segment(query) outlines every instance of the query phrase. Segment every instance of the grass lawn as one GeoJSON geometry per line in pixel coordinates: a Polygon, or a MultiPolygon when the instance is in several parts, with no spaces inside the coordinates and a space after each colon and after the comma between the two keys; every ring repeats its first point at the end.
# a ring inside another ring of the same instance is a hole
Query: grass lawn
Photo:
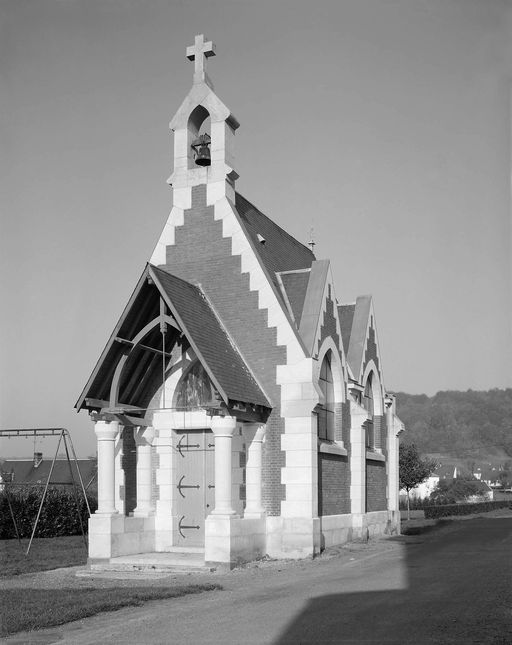
{"type": "Polygon", "coordinates": [[[222,588],[215,584],[205,584],[203,585],[183,585],[172,587],[127,587],[103,589],[55,589],[50,591],[46,589],[9,589],[0,591],[0,605],[2,609],[2,619],[0,627],[0,637],[22,631],[35,630],[63,624],[102,612],[117,610],[123,607],[142,605],[145,601],[180,597],[189,594],[222,588]]]}
{"type": "MultiPolygon", "coordinates": [[[[25,588],[6,588],[0,591],[0,637],[22,631],[34,630],[55,626],[94,615],[101,612],[112,611],[129,606],[141,606],[145,601],[180,597],[187,594],[197,593],[222,588],[216,584],[164,586],[76,588],[41,589],[32,587],[29,577],[25,588]]],[[[25,538],[20,546],[17,540],[0,540],[0,578],[7,579],[23,574],[49,570],[64,567],[85,565],[87,560],[87,552],[82,536],[34,539],[29,556],[25,555],[29,540],[25,538]]]]}
{"type": "Polygon", "coordinates": [[[0,577],[9,577],[21,574],[72,566],[85,565],[87,560],[87,551],[82,536],[68,536],[70,537],[47,538],[34,538],[29,555],[25,555],[29,540],[24,538],[20,545],[16,539],[6,540],[0,540],[0,561],[2,565],[0,569],[0,577]]]}

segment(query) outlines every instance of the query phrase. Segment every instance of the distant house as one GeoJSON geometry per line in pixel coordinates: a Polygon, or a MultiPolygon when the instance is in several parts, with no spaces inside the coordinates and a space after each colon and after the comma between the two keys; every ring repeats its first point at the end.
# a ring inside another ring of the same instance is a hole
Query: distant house
{"type": "MultiPolygon", "coordinates": [[[[424,499],[430,496],[437,486],[440,480],[452,480],[457,478],[459,473],[456,465],[450,464],[441,464],[436,469],[429,477],[429,478],[414,488],[410,492],[410,499],[424,499]]],[[[405,496],[407,491],[403,490],[399,493],[405,496]]]]}
{"type": "MultiPolygon", "coordinates": [[[[0,490],[3,490],[6,483],[10,483],[17,486],[21,484],[45,486],[52,466],[53,458],[43,458],[42,452],[35,452],[33,458],[12,459],[4,460],[0,465],[0,490]]],[[[81,485],[77,470],[77,466],[74,461],[68,462],[66,458],[58,457],[55,461],[49,484],[54,487],[70,487],[74,480],[76,484],[81,485]]],[[[96,489],[96,460],[90,459],[78,459],[77,463],[84,486],[87,490],[96,489]]]]}
{"type": "Polygon", "coordinates": [[[494,496],[493,489],[485,482],[477,479],[470,482],[475,489],[475,494],[468,497],[466,501],[470,503],[485,501],[492,501],[494,496]]]}
{"type": "Polygon", "coordinates": [[[473,474],[476,479],[485,483],[492,488],[497,488],[502,486],[502,482],[500,479],[500,473],[504,472],[503,464],[497,464],[488,463],[477,466],[475,466],[473,474]]]}

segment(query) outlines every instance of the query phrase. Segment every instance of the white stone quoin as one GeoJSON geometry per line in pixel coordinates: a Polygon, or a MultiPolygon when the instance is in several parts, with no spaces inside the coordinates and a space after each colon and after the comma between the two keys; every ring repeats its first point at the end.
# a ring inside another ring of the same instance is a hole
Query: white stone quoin
{"type": "Polygon", "coordinates": [[[115,459],[115,441],[119,431],[119,423],[116,421],[110,421],[98,420],[95,424],[95,433],[97,438],[98,476],[98,508],[95,514],[116,514],[115,501],[115,467],[114,463],[115,459]]]}
{"type": "Polygon", "coordinates": [[[367,410],[352,400],[350,403],[351,413],[351,428],[350,432],[351,450],[350,464],[351,474],[350,496],[351,502],[351,512],[353,516],[353,522],[354,532],[362,531],[364,515],[366,511],[366,443],[365,430],[363,426],[368,417],[367,410]]]}

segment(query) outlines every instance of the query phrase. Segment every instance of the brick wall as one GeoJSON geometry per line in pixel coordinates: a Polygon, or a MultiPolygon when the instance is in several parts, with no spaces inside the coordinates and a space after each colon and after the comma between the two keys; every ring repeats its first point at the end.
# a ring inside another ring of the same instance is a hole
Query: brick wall
{"type": "Polygon", "coordinates": [[[284,422],[280,417],[280,388],[276,383],[276,365],[286,364],[286,347],[277,345],[277,328],[268,328],[268,312],[258,308],[258,292],[250,290],[248,273],[241,274],[241,256],[231,254],[232,245],[231,239],[222,237],[222,222],[214,220],[214,206],[206,206],[206,186],[192,188],[192,208],[184,212],[184,224],[175,230],[175,245],[168,246],[165,268],[175,275],[195,284],[200,284],[248,365],[271,398],[274,406],[271,416],[268,421],[263,463],[263,502],[269,515],[280,515],[280,502],[284,499],[285,488],[281,483],[281,470],[285,462],[285,456],[281,449],[281,435],[284,430],[284,422]]]}
{"type": "Polygon", "coordinates": [[[387,506],[386,497],[386,471],[385,462],[381,461],[366,460],[366,512],[386,510],[387,506]]]}
{"type": "Polygon", "coordinates": [[[350,479],[348,458],[336,455],[319,453],[318,458],[318,509],[319,516],[342,514],[350,512],[350,479]]]}
{"type": "Polygon", "coordinates": [[[134,428],[130,426],[124,426],[122,438],[123,444],[123,453],[121,465],[125,476],[124,498],[125,504],[125,515],[129,515],[135,509],[137,502],[136,479],[136,446],[134,436],[134,428]]]}

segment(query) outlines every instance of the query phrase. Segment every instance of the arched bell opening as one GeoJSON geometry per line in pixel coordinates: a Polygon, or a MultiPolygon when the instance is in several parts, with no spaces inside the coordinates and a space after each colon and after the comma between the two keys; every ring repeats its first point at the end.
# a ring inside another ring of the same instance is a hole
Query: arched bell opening
{"type": "Polygon", "coordinates": [[[187,146],[188,150],[187,155],[189,169],[200,167],[208,167],[211,163],[211,121],[209,112],[202,105],[198,105],[191,113],[188,120],[187,131],[188,131],[187,146]]]}

